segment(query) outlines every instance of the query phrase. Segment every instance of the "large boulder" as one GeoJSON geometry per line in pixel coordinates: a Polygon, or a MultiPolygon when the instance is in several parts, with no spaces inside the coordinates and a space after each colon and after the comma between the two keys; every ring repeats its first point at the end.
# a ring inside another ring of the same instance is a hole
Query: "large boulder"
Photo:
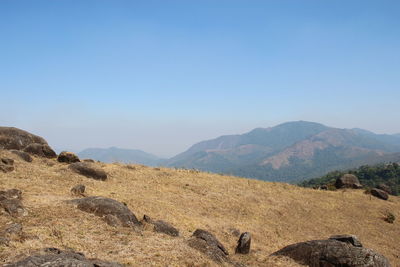
{"type": "Polygon", "coordinates": [[[357,189],[362,188],[362,186],[356,176],[352,174],[344,174],[343,176],[337,179],[335,183],[335,187],[339,189],[342,188],[352,188],[357,189]]]}
{"type": "Polygon", "coordinates": [[[37,143],[38,144],[47,144],[47,142],[41,137],[32,134],[23,130],[17,128],[11,127],[0,127],[0,149],[4,149],[11,150],[11,149],[22,150],[26,147],[31,144],[37,143]]]}
{"type": "Polygon", "coordinates": [[[387,192],[384,191],[376,188],[373,188],[371,191],[371,195],[372,195],[380,199],[384,200],[388,200],[389,197],[387,192]]]}
{"type": "Polygon", "coordinates": [[[132,213],[128,207],[122,203],[113,199],[102,197],[96,196],[87,197],[73,200],[69,201],[69,202],[78,206],[76,207],[81,210],[86,212],[95,214],[97,216],[104,217],[108,215],[112,215],[116,217],[120,221],[121,225],[126,227],[130,227],[142,224],[138,220],[136,216],[132,213]]]}
{"type": "Polygon", "coordinates": [[[75,154],[71,152],[63,151],[62,151],[57,158],[58,162],[71,163],[80,162],[80,161],[79,157],[75,154]]]}
{"type": "Polygon", "coordinates": [[[213,260],[219,263],[227,261],[228,252],[219,240],[211,233],[207,231],[201,229],[197,229],[192,236],[188,241],[189,246],[203,253],[209,257],[213,260]]]}
{"type": "Polygon", "coordinates": [[[272,254],[274,256],[284,256],[289,257],[301,264],[307,265],[310,267],[337,267],[341,266],[346,267],[390,267],[389,261],[382,255],[370,249],[352,245],[352,244],[346,241],[343,242],[335,239],[329,239],[327,240],[316,240],[303,242],[290,245],[272,254]]]}
{"type": "Polygon", "coordinates": [[[37,252],[36,254],[27,257],[21,260],[14,263],[9,263],[3,266],[6,267],[42,267],[46,266],[57,267],[64,267],[68,266],[73,267],[124,267],[121,264],[113,262],[109,262],[96,259],[88,259],[81,253],[73,251],[63,251],[56,248],[47,248],[37,252]]]}
{"type": "Polygon", "coordinates": [[[41,137],[32,134],[26,131],[17,128],[11,127],[0,127],[0,149],[17,150],[24,151],[28,153],[43,157],[54,158],[56,157],[56,153],[51,149],[46,140],[41,137]]]}
{"type": "Polygon", "coordinates": [[[76,162],[78,163],[73,163],[69,165],[69,168],[75,172],[84,176],[95,179],[96,180],[101,180],[103,181],[107,179],[107,174],[104,170],[97,168],[94,164],[85,162],[76,162]]]}

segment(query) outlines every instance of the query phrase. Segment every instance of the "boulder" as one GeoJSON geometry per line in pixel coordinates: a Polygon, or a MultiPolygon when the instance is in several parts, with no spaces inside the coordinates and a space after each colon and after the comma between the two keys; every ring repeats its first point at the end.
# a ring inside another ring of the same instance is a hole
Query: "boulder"
{"type": "Polygon", "coordinates": [[[84,162],[76,162],[78,163],[73,163],[69,165],[69,168],[75,172],[84,176],[95,179],[96,180],[101,180],[103,181],[107,179],[107,175],[105,171],[96,167],[95,165],[90,163],[84,162]]]}
{"type": "Polygon", "coordinates": [[[57,159],[59,161],[57,162],[71,163],[80,162],[80,161],[79,157],[75,154],[71,152],[64,151],[60,153],[57,159]]]}
{"type": "Polygon", "coordinates": [[[245,232],[241,234],[237,244],[237,246],[235,250],[235,253],[244,254],[248,254],[250,251],[251,239],[251,235],[249,232],[245,232]]]}
{"type": "Polygon", "coordinates": [[[189,240],[188,242],[189,246],[203,253],[209,257],[213,260],[220,263],[227,260],[227,255],[229,255],[225,248],[214,235],[207,231],[201,229],[197,229],[189,240]]]}
{"type": "Polygon", "coordinates": [[[4,267],[41,267],[45,266],[60,267],[70,266],[71,267],[124,267],[121,264],[113,262],[109,262],[96,259],[87,259],[84,254],[73,251],[63,251],[56,248],[47,248],[41,250],[34,254],[14,263],[9,263],[4,265],[4,267]]]}
{"type": "Polygon", "coordinates": [[[22,150],[26,147],[31,144],[37,143],[38,144],[46,144],[47,146],[47,142],[41,137],[32,134],[23,130],[17,128],[11,127],[0,127],[0,149],[4,149],[11,150],[13,149],[18,150],[22,150]]]}
{"type": "Polygon", "coordinates": [[[274,256],[284,256],[289,257],[301,264],[307,265],[311,267],[336,267],[340,266],[353,267],[390,267],[389,261],[382,255],[370,249],[354,246],[350,243],[346,242],[342,242],[334,239],[329,239],[327,240],[316,240],[303,242],[290,245],[272,254],[274,256]]]}
{"type": "Polygon", "coordinates": [[[84,196],[85,190],[86,189],[85,185],[79,184],[71,188],[71,192],[73,195],[80,196],[84,196]]]}
{"type": "Polygon", "coordinates": [[[14,170],[14,160],[12,159],[5,158],[1,158],[0,161],[0,171],[4,172],[5,173],[10,172],[14,170]]]}
{"type": "Polygon", "coordinates": [[[41,144],[36,143],[32,144],[29,144],[29,145],[25,147],[23,151],[40,157],[51,158],[56,158],[57,156],[57,154],[52,150],[50,146],[46,144],[41,144]]]}
{"type": "Polygon", "coordinates": [[[356,247],[364,247],[355,235],[334,235],[329,238],[330,239],[336,240],[342,242],[346,242],[356,247]]]}
{"type": "Polygon", "coordinates": [[[376,188],[373,188],[371,191],[371,195],[372,195],[383,200],[388,200],[389,197],[387,192],[384,191],[376,188]]]}
{"type": "Polygon", "coordinates": [[[11,150],[11,152],[15,154],[25,161],[28,162],[32,162],[33,160],[31,156],[27,153],[23,151],[17,150],[11,150]]]}
{"type": "Polygon", "coordinates": [[[143,220],[148,223],[152,224],[154,227],[154,231],[157,232],[163,233],[172,236],[179,236],[179,230],[177,229],[167,222],[160,220],[155,221],[150,218],[149,216],[145,215],[144,214],[143,220]]]}
{"type": "Polygon", "coordinates": [[[362,188],[362,186],[356,176],[352,174],[346,174],[341,177],[337,179],[335,183],[335,187],[339,189],[340,188],[349,188],[358,189],[362,188]]]}
{"type": "Polygon", "coordinates": [[[104,217],[108,215],[112,215],[116,217],[120,221],[121,225],[127,227],[131,227],[136,225],[140,225],[140,223],[135,216],[129,209],[126,205],[113,199],[102,197],[96,196],[87,197],[68,201],[73,204],[76,204],[78,209],[86,212],[95,214],[97,216],[104,217]]]}
{"type": "Polygon", "coordinates": [[[383,183],[381,183],[377,186],[376,187],[376,188],[384,191],[389,194],[392,194],[393,193],[390,187],[387,185],[383,183]]]}

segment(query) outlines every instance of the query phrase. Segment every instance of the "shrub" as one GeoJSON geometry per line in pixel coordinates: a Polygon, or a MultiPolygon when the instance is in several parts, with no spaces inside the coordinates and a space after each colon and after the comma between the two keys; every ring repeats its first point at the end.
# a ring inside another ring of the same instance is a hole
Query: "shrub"
{"type": "Polygon", "coordinates": [[[386,222],[390,223],[394,223],[394,222],[396,218],[394,214],[390,212],[386,212],[384,219],[386,222]]]}

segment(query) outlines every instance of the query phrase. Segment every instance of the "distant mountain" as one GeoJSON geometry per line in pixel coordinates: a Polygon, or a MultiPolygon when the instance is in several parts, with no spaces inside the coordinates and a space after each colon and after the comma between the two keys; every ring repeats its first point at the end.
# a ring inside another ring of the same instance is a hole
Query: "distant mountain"
{"type": "Polygon", "coordinates": [[[89,148],[82,151],[77,154],[81,158],[88,158],[108,163],[116,162],[144,164],[145,165],[154,166],[158,165],[164,160],[156,156],[145,152],[140,150],[128,149],[124,149],[113,147],[108,148],[89,148]]]}
{"type": "Polygon", "coordinates": [[[274,127],[266,128],[258,128],[241,135],[234,135],[222,136],[215,139],[201,142],[194,145],[186,151],[166,161],[165,165],[177,167],[196,168],[202,170],[220,173],[225,173],[247,177],[273,181],[281,181],[290,182],[320,176],[332,170],[355,167],[367,163],[372,164],[390,160],[393,152],[400,152],[400,135],[382,135],[359,129],[341,129],[329,127],[318,123],[301,121],[284,123],[274,127]]]}

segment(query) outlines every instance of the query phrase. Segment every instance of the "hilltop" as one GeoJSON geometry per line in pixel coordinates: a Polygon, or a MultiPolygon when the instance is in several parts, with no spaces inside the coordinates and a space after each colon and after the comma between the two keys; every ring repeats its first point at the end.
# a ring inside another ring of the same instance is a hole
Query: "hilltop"
{"type": "Polygon", "coordinates": [[[281,183],[267,182],[201,172],[193,170],[145,167],[141,165],[93,163],[96,167],[105,171],[109,177],[104,181],[99,181],[77,174],[64,163],[60,163],[53,159],[33,156],[33,162],[26,162],[10,151],[0,150],[0,158],[13,158],[15,170],[8,173],[0,173],[0,190],[15,188],[20,189],[23,195],[22,201],[28,212],[26,216],[14,219],[6,214],[0,214],[0,226],[15,222],[23,224],[24,236],[7,246],[0,246],[0,263],[12,261],[39,248],[54,247],[79,251],[87,256],[134,266],[222,266],[186,244],[195,229],[206,229],[215,235],[226,247],[232,260],[248,266],[300,266],[292,260],[284,257],[271,257],[270,254],[292,243],[315,239],[324,239],[334,234],[356,234],[367,248],[371,248],[386,256],[394,266],[400,265],[398,246],[400,239],[399,223],[390,224],[381,219],[387,210],[400,216],[400,198],[392,197],[387,201],[372,198],[361,190],[348,190],[334,192],[314,190],[281,183]],[[139,219],[145,214],[151,217],[169,222],[181,232],[180,237],[173,237],[146,229],[136,231],[123,227],[111,227],[100,218],[77,209],[65,201],[77,198],[71,195],[70,189],[78,183],[87,186],[86,195],[108,197],[125,203],[139,219]],[[251,231],[253,238],[250,255],[237,255],[234,251],[238,237],[235,232],[251,231]]]}
{"type": "Polygon", "coordinates": [[[194,145],[184,152],[166,161],[167,166],[192,168],[219,173],[224,173],[270,181],[293,182],[323,175],[330,171],[357,167],[364,164],[371,164],[392,161],[400,161],[400,155],[394,152],[400,152],[400,139],[398,135],[377,134],[361,129],[342,129],[330,127],[314,122],[299,121],[283,123],[274,127],[264,128],[258,128],[241,135],[234,135],[222,136],[215,139],[200,142],[194,145]]]}

